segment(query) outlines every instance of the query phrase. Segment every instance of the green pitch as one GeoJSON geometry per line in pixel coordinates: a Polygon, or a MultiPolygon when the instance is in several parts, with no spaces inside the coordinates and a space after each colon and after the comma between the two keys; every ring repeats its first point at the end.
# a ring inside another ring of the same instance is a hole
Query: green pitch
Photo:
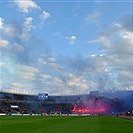
{"type": "Polygon", "coordinates": [[[122,119],[109,116],[76,116],[71,116],[67,117],[63,116],[64,117],[58,116],[45,116],[47,117],[39,116],[0,116],[0,133],[133,133],[133,121],[129,120],[122,119]]]}

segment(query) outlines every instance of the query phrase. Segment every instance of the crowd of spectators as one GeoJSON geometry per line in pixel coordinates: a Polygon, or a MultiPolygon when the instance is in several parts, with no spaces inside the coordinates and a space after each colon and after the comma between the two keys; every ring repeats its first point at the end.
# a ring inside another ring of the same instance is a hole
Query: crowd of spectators
{"type": "Polygon", "coordinates": [[[131,108],[127,108],[122,100],[115,98],[111,99],[103,96],[87,95],[66,96],[49,96],[48,100],[46,101],[41,101],[39,100],[37,95],[26,95],[16,94],[4,93],[0,93],[0,113],[11,114],[31,114],[29,115],[36,114],[45,114],[49,115],[54,114],[62,114],[81,113],[99,113],[98,111],[105,114],[117,114],[120,116],[124,115],[128,116],[132,116],[133,114],[133,110],[132,112],[133,107],[129,106],[131,108]]]}

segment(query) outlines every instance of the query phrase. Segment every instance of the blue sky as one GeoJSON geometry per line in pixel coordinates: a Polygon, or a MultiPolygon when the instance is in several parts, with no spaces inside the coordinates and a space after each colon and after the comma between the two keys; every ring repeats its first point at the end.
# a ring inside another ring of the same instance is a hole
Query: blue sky
{"type": "Polygon", "coordinates": [[[132,22],[133,13],[132,9],[133,3],[130,1],[104,1],[61,1],[43,1],[35,0],[37,1],[27,0],[13,0],[9,1],[0,1],[0,28],[1,32],[0,37],[0,77],[0,85],[1,91],[29,94],[48,93],[51,95],[64,95],[85,94],[97,90],[101,92],[128,90],[132,90],[132,22]]]}

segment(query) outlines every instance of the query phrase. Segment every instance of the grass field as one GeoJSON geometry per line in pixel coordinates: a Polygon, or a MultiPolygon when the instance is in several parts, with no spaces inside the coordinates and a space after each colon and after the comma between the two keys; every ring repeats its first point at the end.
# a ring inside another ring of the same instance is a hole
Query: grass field
{"type": "Polygon", "coordinates": [[[71,116],[67,117],[63,116],[64,117],[58,116],[49,116],[45,117],[39,116],[0,116],[0,133],[133,133],[133,121],[120,118],[113,117],[109,116],[76,116],[71,116]]]}

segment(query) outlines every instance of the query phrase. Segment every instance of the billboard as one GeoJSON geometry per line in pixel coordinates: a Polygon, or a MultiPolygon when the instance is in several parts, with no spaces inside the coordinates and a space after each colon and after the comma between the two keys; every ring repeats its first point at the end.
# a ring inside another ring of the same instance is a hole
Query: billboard
{"type": "Polygon", "coordinates": [[[48,99],[48,94],[44,93],[39,93],[38,95],[38,99],[42,101],[47,101],[48,99]]]}

